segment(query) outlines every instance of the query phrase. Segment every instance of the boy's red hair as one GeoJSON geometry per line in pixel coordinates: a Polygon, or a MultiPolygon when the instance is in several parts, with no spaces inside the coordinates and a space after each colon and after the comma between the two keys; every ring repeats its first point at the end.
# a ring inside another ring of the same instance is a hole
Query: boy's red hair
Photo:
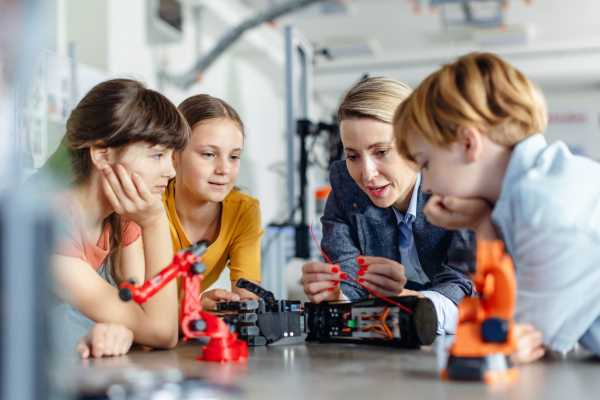
{"type": "Polygon", "coordinates": [[[394,117],[394,129],[400,153],[409,159],[413,159],[407,150],[406,141],[407,133],[412,130],[434,146],[445,146],[456,141],[456,133],[459,126],[464,124],[474,126],[487,135],[492,141],[503,146],[512,147],[532,134],[544,132],[547,122],[547,111],[544,96],[532,81],[515,68],[495,55],[487,53],[474,53],[459,58],[454,63],[444,65],[441,69],[427,77],[411,95],[399,106],[394,117]]]}

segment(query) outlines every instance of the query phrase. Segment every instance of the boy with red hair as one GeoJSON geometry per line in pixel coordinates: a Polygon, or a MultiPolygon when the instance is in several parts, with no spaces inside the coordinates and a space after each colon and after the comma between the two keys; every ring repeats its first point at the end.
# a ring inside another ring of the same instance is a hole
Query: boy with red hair
{"type": "MultiPolygon", "coordinates": [[[[484,234],[487,239],[502,239],[515,264],[518,288],[516,320],[531,323],[543,333],[543,344],[556,351],[569,351],[578,341],[600,356],[600,179],[600,164],[586,158],[572,155],[564,143],[558,142],[548,145],[543,135],[547,121],[546,105],[541,92],[526,76],[496,56],[484,53],[466,55],[429,76],[398,109],[393,122],[400,153],[418,163],[422,176],[422,191],[433,194],[423,211],[429,221],[447,229],[471,228],[484,234]]],[[[532,346],[531,360],[542,356],[543,349],[532,346]]]]}

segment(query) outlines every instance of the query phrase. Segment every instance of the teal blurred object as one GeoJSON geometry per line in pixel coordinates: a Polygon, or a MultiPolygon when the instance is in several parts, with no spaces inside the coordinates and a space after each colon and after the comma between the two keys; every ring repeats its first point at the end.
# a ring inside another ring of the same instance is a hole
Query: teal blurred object
{"type": "Polygon", "coordinates": [[[34,175],[34,179],[49,179],[60,188],[68,186],[72,183],[73,176],[70,164],[70,158],[69,151],[65,144],[63,139],[55,152],[48,159],[42,168],[40,169],[39,174],[34,175]]]}

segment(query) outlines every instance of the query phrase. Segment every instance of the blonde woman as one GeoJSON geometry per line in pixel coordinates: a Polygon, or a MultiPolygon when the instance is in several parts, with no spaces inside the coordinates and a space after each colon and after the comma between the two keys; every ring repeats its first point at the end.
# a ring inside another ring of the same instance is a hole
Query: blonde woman
{"type": "Polygon", "coordinates": [[[346,160],[334,163],[330,170],[331,192],[322,218],[323,232],[322,249],[336,266],[320,262],[310,262],[303,266],[302,281],[305,293],[311,301],[318,303],[324,300],[355,299],[368,298],[368,292],[360,286],[344,280],[346,274],[385,296],[416,295],[432,299],[438,315],[438,333],[453,333],[457,322],[457,305],[464,296],[471,296],[473,283],[465,276],[467,268],[466,264],[453,262],[448,259],[449,250],[466,247],[473,238],[472,232],[467,230],[451,231],[433,226],[425,220],[422,210],[428,198],[420,189],[421,177],[417,165],[400,156],[395,145],[393,122],[394,113],[403,100],[410,96],[411,90],[407,85],[390,78],[377,77],[364,80],[349,91],[339,109],[338,118],[346,160]]]}

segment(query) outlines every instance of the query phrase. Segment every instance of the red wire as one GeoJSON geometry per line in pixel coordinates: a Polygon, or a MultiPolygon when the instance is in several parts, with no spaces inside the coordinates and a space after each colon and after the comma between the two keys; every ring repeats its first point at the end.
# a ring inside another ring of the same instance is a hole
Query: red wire
{"type": "MultiPolygon", "coordinates": [[[[375,296],[388,302],[406,311],[411,314],[414,314],[410,309],[398,303],[379,294],[373,290],[367,287],[356,280],[355,280],[349,276],[346,278],[364,288],[368,291],[375,296]]],[[[310,231],[312,236],[319,250],[323,256],[328,262],[330,264],[334,265],[329,258],[325,254],[322,250],[313,232],[313,227],[314,221],[311,222],[310,231]]]]}
{"type": "Polygon", "coordinates": [[[323,256],[328,262],[328,263],[333,265],[333,264],[329,258],[327,256],[322,250],[313,232],[313,229],[314,221],[311,221],[310,232],[314,241],[316,244],[319,250],[323,256]]]}
{"type": "Polygon", "coordinates": [[[348,279],[364,288],[368,291],[375,296],[384,300],[408,312],[411,314],[414,313],[410,309],[394,301],[379,294],[373,290],[367,287],[356,280],[348,276],[347,279],[348,279]]]}

